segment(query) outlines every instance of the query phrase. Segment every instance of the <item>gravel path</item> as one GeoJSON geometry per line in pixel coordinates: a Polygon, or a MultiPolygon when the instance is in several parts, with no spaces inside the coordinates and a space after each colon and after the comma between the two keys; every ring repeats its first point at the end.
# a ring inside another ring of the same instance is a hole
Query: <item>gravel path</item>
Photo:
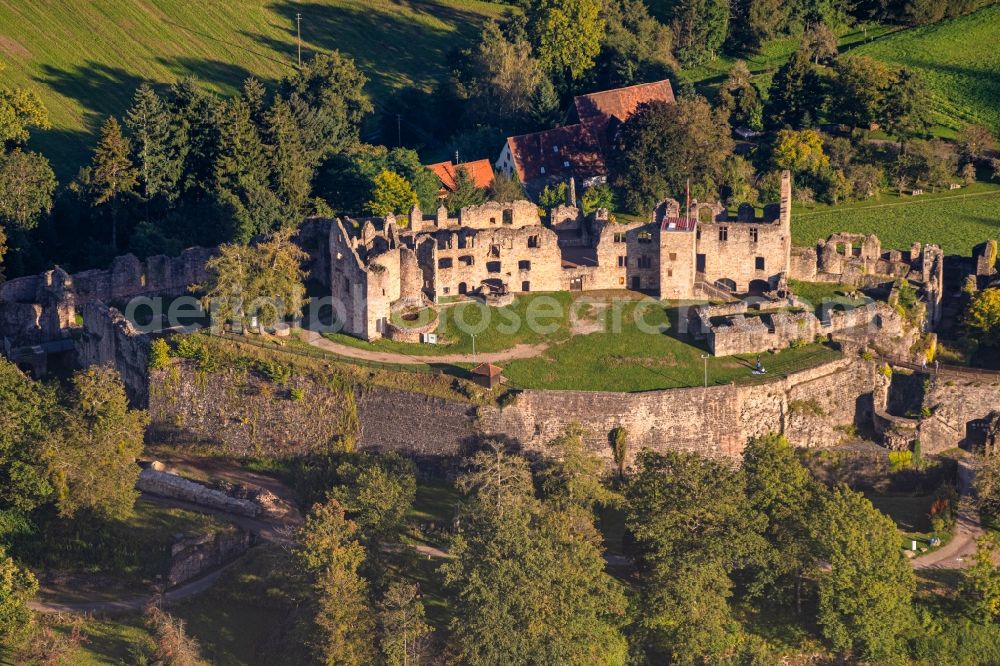
{"type": "Polygon", "coordinates": [[[950,542],[937,550],[915,558],[910,562],[915,569],[960,569],[969,566],[976,549],[976,541],[983,532],[979,517],[979,511],[973,496],[973,484],[975,476],[975,469],[969,461],[962,459],[959,463],[958,475],[960,500],[958,505],[955,532],[950,542]]]}
{"type": "MultiPolygon", "coordinates": [[[[414,355],[393,352],[368,350],[334,342],[313,331],[299,330],[300,339],[316,347],[344,357],[383,363],[402,364],[473,363],[472,354],[414,355]]],[[[497,352],[476,353],[476,363],[498,363],[518,359],[530,358],[540,355],[548,348],[548,344],[518,344],[510,349],[497,352]]]]}

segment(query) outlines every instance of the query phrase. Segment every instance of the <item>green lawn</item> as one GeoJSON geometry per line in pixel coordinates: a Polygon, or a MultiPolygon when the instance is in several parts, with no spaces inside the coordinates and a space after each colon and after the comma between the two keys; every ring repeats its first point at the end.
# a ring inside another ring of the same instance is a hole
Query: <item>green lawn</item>
{"type": "MultiPolygon", "coordinates": [[[[631,392],[702,385],[704,369],[702,355],[707,352],[702,343],[696,344],[679,330],[679,323],[683,316],[681,306],[648,300],[620,302],[602,313],[608,324],[604,330],[574,337],[549,349],[542,356],[510,362],[504,365],[506,375],[513,386],[522,388],[621,391],[631,392]]],[[[769,370],[766,378],[750,375],[757,355],[708,358],[708,382],[713,385],[741,382],[763,381],[781,374],[821,364],[839,357],[839,352],[822,345],[811,344],[797,349],[787,349],[775,354],[762,354],[762,364],[769,370]]]]}
{"type": "Polygon", "coordinates": [[[917,197],[899,195],[894,192],[883,193],[879,199],[837,206],[818,205],[794,207],[792,218],[793,244],[812,247],[817,241],[837,232],[874,233],[881,239],[883,249],[908,249],[913,241],[939,244],[946,254],[970,255],[972,247],[988,239],[1000,237],[1000,184],[978,182],[958,190],[924,194],[917,197]]]}
{"type": "MultiPolygon", "coordinates": [[[[567,339],[570,334],[571,305],[574,296],[567,292],[553,292],[518,296],[512,305],[499,308],[489,307],[477,301],[469,301],[440,308],[437,332],[440,342],[436,345],[397,342],[385,339],[369,342],[341,333],[333,333],[324,335],[330,340],[356,348],[416,355],[469,354],[471,358],[474,340],[476,352],[494,352],[508,349],[519,344],[552,343],[567,339]],[[538,322],[540,327],[521,325],[530,320],[538,322]]],[[[581,308],[580,317],[586,316],[585,308],[581,308]]]]}
{"type": "Polygon", "coordinates": [[[292,72],[296,59],[295,13],[302,13],[303,57],[337,49],[353,57],[371,80],[369,87],[378,105],[387,91],[413,85],[430,91],[447,72],[446,57],[451,49],[472,43],[483,20],[508,10],[502,5],[474,0],[312,0],[304,2],[289,0],[235,0],[200,2],[181,0],[52,0],[44,2],[0,0],[0,59],[9,66],[0,76],[0,83],[27,86],[39,93],[51,112],[53,129],[37,133],[31,144],[49,157],[62,181],[73,176],[86,157],[106,114],[121,114],[128,106],[134,89],[142,80],[166,84],[186,75],[197,75],[212,92],[232,94],[250,74],[268,83],[292,72]]]}
{"type": "Polygon", "coordinates": [[[941,534],[933,534],[929,514],[932,504],[937,496],[933,494],[922,495],[890,493],[882,494],[866,493],[866,496],[878,510],[890,517],[896,525],[900,532],[901,547],[907,550],[911,548],[913,539],[917,541],[918,548],[926,548],[930,551],[930,539],[936,535],[942,542],[935,549],[949,542],[953,533],[941,534]]]}
{"type": "Polygon", "coordinates": [[[901,31],[857,48],[855,52],[918,71],[930,89],[935,117],[940,126],[954,131],[971,122],[987,125],[996,133],[1000,132],[1000,51],[995,47],[1000,30],[1000,5],[993,5],[966,16],[939,22],[932,25],[901,31]]]}

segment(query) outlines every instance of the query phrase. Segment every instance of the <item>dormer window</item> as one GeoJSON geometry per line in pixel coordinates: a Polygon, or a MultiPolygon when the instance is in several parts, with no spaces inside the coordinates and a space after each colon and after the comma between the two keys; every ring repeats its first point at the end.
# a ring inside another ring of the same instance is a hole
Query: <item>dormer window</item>
{"type": "Polygon", "coordinates": [[[558,154],[559,150],[559,146],[557,145],[553,145],[553,153],[554,153],[558,154]]]}
{"type": "Polygon", "coordinates": [[[546,170],[544,166],[543,166],[541,167],[540,168],[540,174],[544,175],[546,172],[546,170]]]}
{"type": "Polygon", "coordinates": [[[570,166],[570,162],[568,161],[564,161],[563,164],[563,166],[568,168],[570,166]]]}

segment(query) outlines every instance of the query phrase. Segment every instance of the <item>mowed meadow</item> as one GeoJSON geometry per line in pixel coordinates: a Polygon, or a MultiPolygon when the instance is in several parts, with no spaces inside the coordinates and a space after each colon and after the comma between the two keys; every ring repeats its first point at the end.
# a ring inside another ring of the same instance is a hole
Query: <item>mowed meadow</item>
{"type": "Polygon", "coordinates": [[[503,6],[474,0],[316,0],[295,3],[290,0],[235,0],[194,2],[187,0],[50,0],[42,1],[0,0],[0,60],[8,66],[0,75],[0,84],[28,87],[38,92],[51,112],[52,130],[36,131],[31,146],[45,153],[64,182],[86,160],[100,125],[107,114],[120,114],[128,107],[134,89],[144,80],[165,85],[189,74],[198,77],[210,91],[231,95],[250,75],[271,83],[291,72],[297,60],[296,14],[300,12],[303,56],[338,50],[353,57],[370,79],[368,88],[376,104],[388,91],[413,86],[430,91],[446,73],[446,58],[452,49],[473,43],[483,21],[507,11],[503,6]]]}
{"type": "Polygon", "coordinates": [[[1000,4],[995,4],[968,15],[922,27],[911,28],[890,34],[858,47],[852,53],[867,55],[886,62],[907,67],[917,71],[930,89],[935,120],[939,125],[938,132],[943,135],[955,134],[966,123],[984,124],[1000,135],[1000,49],[997,42],[1000,37],[1000,4]]]}
{"type": "Polygon", "coordinates": [[[939,244],[946,254],[969,256],[973,247],[986,240],[1000,238],[1000,184],[979,182],[955,191],[941,191],[918,196],[900,196],[894,192],[883,192],[878,199],[837,206],[797,206],[793,209],[792,224],[793,244],[811,247],[817,240],[837,232],[876,234],[885,249],[908,249],[912,242],[939,244]]]}

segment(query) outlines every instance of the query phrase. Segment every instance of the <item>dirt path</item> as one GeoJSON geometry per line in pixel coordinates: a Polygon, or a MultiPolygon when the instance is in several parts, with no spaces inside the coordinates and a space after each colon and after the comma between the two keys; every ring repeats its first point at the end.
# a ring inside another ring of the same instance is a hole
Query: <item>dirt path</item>
{"type": "MultiPolygon", "coordinates": [[[[301,340],[316,347],[344,357],[383,363],[402,364],[473,363],[472,354],[412,355],[395,352],[368,350],[334,342],[313,331],[300,330],[299,335],[301,340]]],[[[475,361],[479,363],[498,363],[518,359],[531,358],[542,354],[550,346],[546,344],[518,344],[510,349],[497,352],[477,353],[475,361]]]]}
{"type": "Polygon", "coordinates": [[[976,549],[976,541],[983,532],[980,522],[978,509],[972,495],[975,472],[972,464],[963,459],[959,461],[959,487],[960,499],[957,510],[955,533],[950,542],[938,550],[910,560],[915,569],[960,569],[969,566],[976,549]]]}

